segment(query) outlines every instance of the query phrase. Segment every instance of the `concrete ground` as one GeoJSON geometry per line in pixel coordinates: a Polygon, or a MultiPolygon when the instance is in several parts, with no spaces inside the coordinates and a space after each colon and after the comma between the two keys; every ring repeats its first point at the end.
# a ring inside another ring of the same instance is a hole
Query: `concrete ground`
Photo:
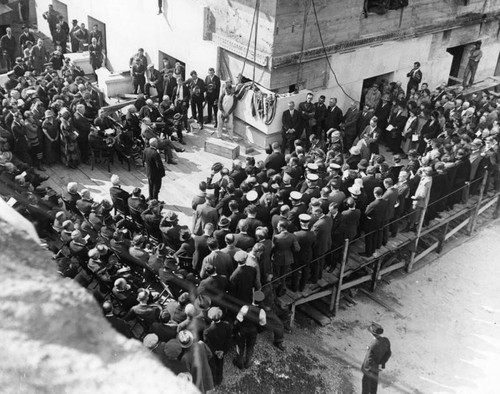
{"type": "Polygon", "coordinates": [[[357,305],[343,309],[330,325],[319,329],[307,320],[302,321],[301,328],[295,329],[293,335],[286,335],[287,351],[282,353],[272,347],[270,333],[260,336],[256,358],[258,364],[243,372],[236,370],[227,360],[225,383],[216,393],[361,393],[361,377],[360,366],[371,337],[366,327],[373,321],[380,323],[391,342],[393,355],[381,375],[379,393],[434,393],[493,394],[499,392],[495,379],[500,359],[500,288],[497,279],[500,275],[500,246],[498,239],[500,224],[497,220],[471,238],[463,237],[457,241],[458,246],[427,265],[418,266],[412,274],[397,273],[386,279],[373,295],[388,307],[384,307],[359,291],[356,297],[357,305]]]}

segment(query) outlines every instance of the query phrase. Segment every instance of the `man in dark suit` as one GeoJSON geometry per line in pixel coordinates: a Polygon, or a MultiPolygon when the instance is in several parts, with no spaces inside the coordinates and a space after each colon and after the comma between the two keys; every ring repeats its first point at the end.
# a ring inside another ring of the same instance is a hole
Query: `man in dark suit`
{"type": "Polygon", "coordinates": [[[130,195],[128,192],[122,189],[120,183],[120,178],[116,175],[114,173],[111,177],[111,181],[112,185],[109,191],[111,199],[113,205],[117,210],[122,212],[127,215],[129,215],[128,198],[129,200],[130,195]]]}
{"type": "Polygon", "coordinates": [[[407,118],[404,113],[404,103],[400,102],[396,104],[396,105],[389,119],[389,123],[388,127],[391,130],[387,130],[388,141],[388,145],[389,149],[393,151],[393,153],[399,153],[401,150],[401,142],[403,137],[402,135],[406,124],[407,118]]]}
{"type": "Polygon", "coordinates": [[[159,152],[158,151],[158,141],[155,137],[149,140],[149,147],[144,150],[143,155],[143,160],[145,164],[146,168],[146,173],[148,178],[149,190],[149,199],[158,199],[158,195],[161,188],[162,179],[165,175],[165,169],[159,152]]]}
{"type": "Polygon", "coordinates": [[[390,226],[388,224],[392,222],[395,218],[395,212],[396,206],[398,199],[398,189],[394,185],[394,181],[390,178],[386,178],[383,182],[384,187],[386,190],[382,197],[384,199],[388,201],[386,213],[385,224],[384,228],[383,233],[382,245],[386,245],[388,241],[389,235],[389,230],[390,226]]]}
{"type": "Polygon", "coordinates": [[[210,67],[208,70],[208,74],[205,79],[206,96],[207,110],[207,122],[210,123],[212,122],[212,111],[214,118],[214,127],[217,128],[217,115],[218,111],[217,102],[219,95],[221,84],[220,78],[216,75],[214,68],[210,67]]]}
{"type": "Polygon", "coordinates": [[[410,94],[410,91],[413,87],[417,93],[419,89],[419,85],[422,80],[422,72],[420,69],[420,64],[419,62],[415,62],[413,68],[407,75],[409,79],[407,86],[407,98],[410,94]]]}
{"type": "Polygon", "coordinates": [[[230,277],[230,295],[247,304],[251,304],[253,297],[253,291],[260,290],[261,286],[260,279],[255,268],[246,264],[248,253],[244,251],[237,251],[234,256],[234,260],[238,263],[238,266],[230,277]]]}
{"type": "Polygon", "coordinates": [[[374,188],[383,186],[381,180],[375,177],[376,172],[376,168],[373,166],[369,166],[366,170],[366,176],[362,177],[363,185],[363,189],[367,196],[367,203],[372,202],[375,198],[373,194],[374,188]]]}
{"type": "Polygon", "coordinates": [[[310,145],[310,138],[311,130],[314,125],[315,121],[315,106],[312,101],[313,99],[313,93],[308,93],[306,97],[306,101],[299,104],[298,111],[301,118],[300,129],[298,133],[297,138],[301,138],[302,134],[302,131],[306,130],[305,131],[306,138],[305,143],[307,149],[310,145]]]}
{"type": "Polygon", "coordinates": [[[323,270],[326,256],[323,256],[331,249],[332,241],[331,236],[332,232],[333,218],[329,215],[325,215],[320,206],[312,209],[312,213],[317,219],[310,230],[316,235],[315,254],[315,261],[312,265],[312,270],[311,281],[316,282],[322,278],[323,270]]]}
{"type": "Polygon", "coordinates": [[[184,125],[186,129],[188,128],[187,115],[188,110],[191,97],[191,92],[189,88],[180,77],[176,80],[176,85],[172,91],[172,100],[177,107],[179,102],[181,103],[179,107],[183,116],[184,125]]]}
{"type": "Polygon", "coordinates": [[[282,167],[286,166],[286,162],[280,146],[278,142],[273,142],[271,146],[273,152],[267,156],[264,163],[266,169],[274,169],[277,174],[281,173],[282,167]]]}
{"type": "Polygon", "coordinates": [[[315,104],[315,116],[316,124],[313,128],[313,133],[316,134],[323,142],[325,139],[325,131],[328,129],[325,129],[325,122],[328,110],[325,104],[325,96],[321,95],[318,100],[315,104]]]}
{"type": "Polygon", "coordinates": [[[177,83],[176,79],[173,75],[173,70],[169,68],[168,69],[164,69],[162,70],[163,74],[163,94],[166,95],[174,102],[173,93],[174,89],[177,85],[177,83]]]}
{"type": "Polygon", "coordinates": [[[363,109],[359,116],[357,124],[357,132],[356,136],[359,136],[369,124],[374,114],[374,110],[367,105],[364,105],[363,109]]]}
{"type": "Polygon", "coordinates": [[[206,223],[203,229],[203,235],[196,235],[193,237],[194,241],[194,250],[193,257],[192,261],[193,267],[196,273],[200,273],[202,263],[204,258],[210,254],[210,250],[207,243],[209,238],[212,237],[215,228],[212,223],[206,223]]]}
{"type": "Polygon", "coordinates": [[[214,208],[215,202],[215,196],[212,194],[207,194],[205,203],[198,205],[195,212],[193,216],[193,234],[197,235],[201,234],[204,228],[207,223],[211,223],[214,227],[217,225],[219,217],[217,210],[214,208]]]}
{"type": "Polygon", "coordinates": [[[211,325],[203,332],[203,340],[212,351],[213,357],[210,361],[214,384],[215,386],[219,386],[222,382],[223,378],[224,356],[230,349],[232,342],[232,326],[226,321],[222,320],[223,313],[221,309],[217,307],[213,307],[208,310],[208,318],[212,320],[211,325]]]}
{"type": "Polygon", "coordinates": [[[78,144],[80,151],[83,163],[87,163],[89,159],[89,136],[92,125],[91,121],[85,117],[85,105],[81,104],[78,104],[73,118],[73,124],[75,128],[79,135],[77,139],[78,144]]]}
{"type": "Polygon", "coordinates": [[[351,104],[344,117],[344,148],[347,152],[350,149],[358,135],[358,121],[361,114],[359,108],[359,103],[354,100],[351,104]]]}
{"type": "Polygon", "coordinates": [[[239,233],[234,235],[235,240],[234,245],[244,251],[250,251],[256,242],[255,238],[248,234],[249,224],[246,219],[242,219],[243,222],[239,225],[239,233]]]}
{"type": "Polygon", "coordinates": [[[133,86],[133,93],[135,94],[140,93],[144,93],[145,77],[146,68],[142,63],[140,58],[136,58],[133,63],[130,70],[133,86]]]}
{"type": "Polygon", "coordinates": [[[191,78],[187,79],[186,83],[190,90],[191,102],[191,108],[192,116],[195,120],[196,118],[203,129],[203,106],[204,100],[195,100],[195,91],[197,86],[199,88],[199,92],[204,99],[205,92],[205,85],[204,81],[197,76],[197,72],[193,70],[190,74],[191,78]]]}
{"type": "Polygon", "coordinates": [[[366,235],[365,236],[365,250],[364,257],[371,257],[375,251],[377,249],[382,245],[383,229],[386,217],[386,212],[388,205],[388,201],[383,199],[383,189],[377,186],[374,191],[375,200],[367,206],[365,213],[366,217],[365,228],[366,235]]]}
{"type": "Polygon", "coordinates": [[[147,66],[146,74],[146,78],[147,82],[145,85],[145,93],[144,91],[146,97],[150,97],[150,88],[152,87],[156,88],[157,92],[157,96],[161,102],[163,95],[163,76],[160,71],[156,70],[152,64],[147,66]]]}
{"type": "Polygon", "coordinates": [[[389,118],[391,114],[392,104],[390,100],[390,96],[387,94],[383,94],[380,103],[375,111],[375,115],[378,119],[378,126],[382,132],[384,137],[384,141],[387,142],[386,137],[385,131],[387,127],[389,118]]]}
{"type": "Polygon", "coordinates": [[[376,394],[377,392],[378,378],[380,370],[385,368],[385,366],[391,355],[391,350],[390,341],[382,335],[384,331],[380,325],[376,323],[372,323],[369,329],[374,338],[368,347],[366,355],[361,368],[363,373],[362,384],[362,394],[376,394]]]}
{"type": "Polygon", "coordinates": [[[286,291],[286,287],[285,283],[286,279],[285,275],[290,271],[290,268],[294,261],[294,253],[300,252],[300,246],[297,239],[294,234],[289,233],[285,221],[280,221],[277,226],[278,234],[275,234],[273,238],[273,247],[272,251],[274,262],[274,275],[276,278],[281,277],[279,286],[277,290],[278,296],[283,295],[286,291]]]}
{"type": "Polygon", "coordinates": [[[113,307],[110,301],[106,301],[102,306],[105,316],[108,321],[114,329],[123,335],[128,338],[134,338],[132,331],[124,320],[118,317],[113,314],[113,307]]]}
{"type": "Polygon", "coordinates": [[[340,130],[340,125],[343,121],[343,113],[341,109],[337,105],[337,98],[331,98],[329,104],[326,115],[325,124],[325,129],[328,130],[331,128],[338,130],[340,130]]]}
{"type": "Polygon", "coordinates": [[[294,150],[293,142],[297,139],[297,134],[299,130],[300,124],[301,119],[299,113],[295,108],[295,104],[292,100],[288,104],[288,110],[284,111],[282,115],[282,142],[281,153],[285,154],[287,147],[291,154],[294,150]]]}
{"type": "Polygon", "coordinates": [[[295,232],[294,232],[300,247],[300,251],[296,253],[295,252],[293,270],[298,269],[292,273],[292,291],[304,291],[305,285],[310,276],[311,270],[311,264],[316,243],[316,237],[313,231],[310,230],[309,227],[311,216],[307,214],[301,214],[299,218],[301,229],[295,232]],[[301,266],[302,268],[298,270],[301,266]]]}
{"type": "Polygon", "coordinates": [[[345,202],[347,210],[342,211],[342,215],[340,227],[339,232],[341,235],[342,239],[347,239],[352,240],[356,237],[361,216],[361,211],[356,208],[355,201],[352,197],[348,197],[345,202]]]}

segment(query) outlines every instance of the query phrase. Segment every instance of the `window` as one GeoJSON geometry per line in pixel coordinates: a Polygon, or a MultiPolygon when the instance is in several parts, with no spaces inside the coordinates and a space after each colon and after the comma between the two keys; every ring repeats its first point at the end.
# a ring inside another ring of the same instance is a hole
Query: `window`
{"type": "MultiPolygon", "coordinates": [[[[364,5],[364,14],[367,18],[369,13],[375,13],[381,15],[386,13],[390,10],[394,10],[402,8],[408,6],[408,0],[365,0],[364,5]]],[[[468,1],[464,0],[462,1],[468,1]]]]}

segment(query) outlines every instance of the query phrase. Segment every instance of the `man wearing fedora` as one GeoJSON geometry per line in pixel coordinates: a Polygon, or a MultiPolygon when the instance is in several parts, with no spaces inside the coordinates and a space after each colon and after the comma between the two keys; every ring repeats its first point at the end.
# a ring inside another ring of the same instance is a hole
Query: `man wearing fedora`
{"type": "Polygon", "coordinates": [[[362,384],[362,394],[377,394],[378,376],[380,371],[384,368],[392,353],[391,352],[390,341],[381,335],[384,333],[383,327],[376,323],[372,323],[368,329],[374,338],[368,347],[361,369],[363,373],[362,384]]]}

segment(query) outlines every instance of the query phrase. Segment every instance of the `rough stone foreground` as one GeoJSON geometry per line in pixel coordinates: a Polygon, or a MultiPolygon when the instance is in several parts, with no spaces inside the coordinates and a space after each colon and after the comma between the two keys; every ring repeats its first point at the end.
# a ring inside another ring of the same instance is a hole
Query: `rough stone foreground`
{"type": "Polygon", "coordinates": [[[2,393],[51,393],[172,393],[198,393],[197,389],[186,381],[177,378],[145,349],[139,341],[126,339],[111,328],[91,294],[70,279],[64,279],[58,276],[51,255],[22,233],[13,231],[12,226],[0,220],[0,347],[2,351],[0,359],[0,385],[2,393]]]}

